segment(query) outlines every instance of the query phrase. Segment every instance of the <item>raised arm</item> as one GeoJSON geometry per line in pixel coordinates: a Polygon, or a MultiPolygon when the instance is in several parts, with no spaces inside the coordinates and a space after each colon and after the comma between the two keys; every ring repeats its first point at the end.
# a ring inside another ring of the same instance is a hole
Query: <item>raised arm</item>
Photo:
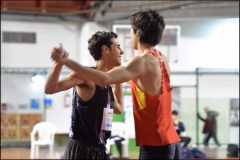
{"type": "Polygon", "coordinates": [[[81,78],[91,81],[98,85],[103,86],[111,85],[112,84],[116,84],[128,81],[136,78],[145,71],[144,65],[142,61],[144,60],[142,58],[137,56],[138,57],[134,57],[127,65],[123,66],[116,67],[108,72],[104,72],[97,70],[93,70],[83,66],[72,60],[68,58],[64,58],[64,60],[62,60],[63,65],[64,64],[79,75],[79,76],[83,76],[81,78]]]}
{"type": "Polygon", "coordinates": [[[62,64],[60,64],[56,63],[56,65],[55,63],[48,75],[45,85],[45,93],[48,94],[52,94],[57,92],[59,91],[58,87],[59,88],[58,84],[59,78],[60,73],[62,69],[62,64]]]}
{"type": "Polygon", "coordinates": [[[75,86],[76,86],[82,82],[83,82],[83,80],[79,79],[77,75],[74,73],[69,74],[69,75],[61,80],[59,80],[60,70],[61,67],[57,65],[60,65],[56,63],[50,72],[46,81],[45,86],[45,93],[48,94],[53,94],[62,91],[67,90],[75,86]]]}
{"type": "MultiPolygon", "coordinates": [[[[61,80],[59,80],[59,76],[61,72],[62,68],[62,64],[56,62],[52,68],[48,75],[48,77],[45,84],[45,93],[47,94],[51,94],[65,90],[67,90],[80,83],[81,83],[81,78],[80,80],[76,73],[72,73],[68,76],[65,78],[61,80]]],[[[58,52],[58,48],[54,48],[51,54],[58,52]]]]}

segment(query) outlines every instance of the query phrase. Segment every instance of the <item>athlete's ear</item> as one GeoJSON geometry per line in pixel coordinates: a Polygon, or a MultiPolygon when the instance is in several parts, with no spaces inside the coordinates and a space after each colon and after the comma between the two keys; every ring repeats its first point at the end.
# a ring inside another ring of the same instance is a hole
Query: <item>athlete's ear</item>
{"type": "Polygon", "coordinates": [[[136,33],[136,35],[139,39],[140,35],[140,31],[137,30],[136,33]]]}
{"type": "Polygon", "coordinates": [[[102,51],[106,53],[109,53],[110,51],[110,49],[105,45],[102,46],[102,51]]]}

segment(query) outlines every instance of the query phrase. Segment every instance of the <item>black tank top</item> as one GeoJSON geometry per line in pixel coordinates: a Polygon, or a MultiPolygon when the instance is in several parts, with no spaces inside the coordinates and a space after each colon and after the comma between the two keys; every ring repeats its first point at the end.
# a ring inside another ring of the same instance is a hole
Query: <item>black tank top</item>
{"type": "MultiPolygon", "coordinates": [[[[113,113],[114,102],[114,98],[111,86],[103,87],[97,86],[96,84],[96,88],[94,96],[89,100],[87,101],[83,101],[79,96],[75,87],[73,89],[72,111],[71,120],[71,125],[70,132],[69,136],[74,139],[79,141],[85,144],[106,144],[106,140],[110,137],[111,133],[110,129],[105,130],[102,126],[103,119],[106,117],[104,113],[104,108],[110,108],[111,112],[113,113]]],[[[106,120],[110,122],[107,125],[111,128],[112,123],[111,122],[111,118],[106,120]]]]}

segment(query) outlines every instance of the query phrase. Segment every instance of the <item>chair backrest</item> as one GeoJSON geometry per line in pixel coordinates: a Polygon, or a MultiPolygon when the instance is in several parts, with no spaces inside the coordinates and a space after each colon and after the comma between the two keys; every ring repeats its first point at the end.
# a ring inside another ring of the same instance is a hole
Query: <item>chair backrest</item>
{"type": "Polygon", "coordinates": [[[49,122],[40,122],[36,124],[33,128],[32,134],[35,135],[37,133],[38,133],[38,137],[39,137],[38,141],[52,142],[54,141],[55,129],[56,131],[55,126],[55,125],[49,122]]]}
{"type": "Polygon", "coordinates": [[[112,125],[112,129],[111,136],[113,136],[117,135],[121,137],[125,138],[125,140],[128,140],[128,134],[126,126],[126,124],[122,122],[113,122],[112,125]]]}

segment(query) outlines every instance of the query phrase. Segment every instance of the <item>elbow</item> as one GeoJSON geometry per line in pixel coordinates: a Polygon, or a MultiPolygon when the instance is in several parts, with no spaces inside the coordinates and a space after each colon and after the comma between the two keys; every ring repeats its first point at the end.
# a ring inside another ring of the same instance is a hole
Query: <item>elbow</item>
{"type": "Polygon", "coordinates": [[[119,112],[119,114],[122,114],[123,110],[123,107],[120,107],[119,112]]]}
{"type": "Polygon", "coordinates": [[[118,110],[116,114],[122,114],[122,110],[118,110]]]}
{"type": "Polygon", "coordinates": [[[45,90],[45,94],[53,94],[56,93],[50,90],[45,90]]]}
{"type": "Polygon", "coordinates": [[[119,105],[115,107],[118,109],[114,110],[115,115],[116,114],[122,114],[123,110],[122,106],[119,105]]]}
{"type": "Polygon", "coordinates": [[[118,110],[113,113],[117,114],[121,114],[123,112],[119,110],[118,110]]]}
{"type": "Polygon", "coordinates": [[[118,114],[122,114],[123,111],[121,110],[120,109],[118,114]]]}
{"type": "Polygon", "coordinates": [[[45,91],[44,89],[45,94],[54,94],[56,92],[52,89],[50,89],[45,87],[45,91]]]}

